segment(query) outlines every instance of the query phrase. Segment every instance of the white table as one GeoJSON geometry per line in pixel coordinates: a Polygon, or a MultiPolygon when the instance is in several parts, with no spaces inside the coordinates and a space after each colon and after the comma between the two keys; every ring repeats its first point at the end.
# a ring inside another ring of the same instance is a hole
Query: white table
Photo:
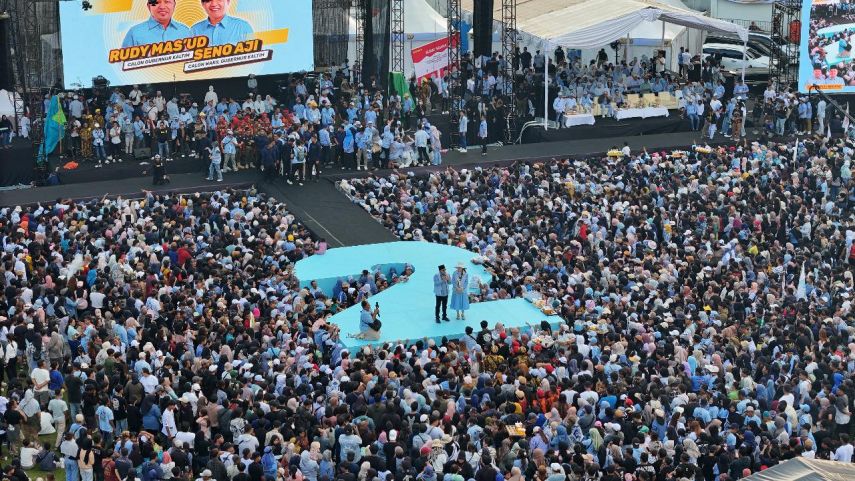
{"type": "Polygon", "coordinates": [[[633,118],[669,117],[669,113],[668,109],[663,107],[645,107],[641,108],[635,108],[621,109],[616,111],[615,116],[616,120],[621,120],[633,118]]]}
{"type": "Polygon", "coordinates": [[[564,113],[564,127],[569,127],[581,125],[595,125],[595,120],[593,114],[589,113],[584,113],[568,114],[564,113]]]}

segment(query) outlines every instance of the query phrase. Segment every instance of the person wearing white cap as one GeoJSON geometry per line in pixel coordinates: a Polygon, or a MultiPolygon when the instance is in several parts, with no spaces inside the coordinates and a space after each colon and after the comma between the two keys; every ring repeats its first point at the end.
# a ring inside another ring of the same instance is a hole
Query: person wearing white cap
{"type": "Polygon", "coordinates": [[[206,469],[201,472],[200,476],[201,477],[196,479],[196,481],[211,481],[213,474],[211,470],[210,469],[206,469]]]}
{"type": "Polygon", "coordinates": [[[225,136],[221,139],[222,150],[224,157],[223,167],[222,172],[238,171],[235,159],[237,151],[237,139],[235,138],[233,130],[228,129],[225,136]]]}
{"type": "Polygon", "coordinates": [[[209,181],[214,180],[214,176],[217,176],[216,182],[222,182],[223,178],[220,167],[222,159],[221,151],[219,145],[213,143],[205,149],[210,160],[208,177],[205,179],[209,181]]]}

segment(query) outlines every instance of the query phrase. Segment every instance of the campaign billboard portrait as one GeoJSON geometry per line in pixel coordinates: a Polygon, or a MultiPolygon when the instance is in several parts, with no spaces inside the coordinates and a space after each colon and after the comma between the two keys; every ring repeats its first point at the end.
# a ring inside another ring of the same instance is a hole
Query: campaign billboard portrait
{"type": "Polygon", "coordinates": [[[73,85],[91,86],[93,77],[103,76],[113,85],[123,85],[237,77],[313,70],[312,0],[89,0],[92,8],[84,10],[82,1],[59,2],[63,59],[63,70],[66,87],[73,85]]]}

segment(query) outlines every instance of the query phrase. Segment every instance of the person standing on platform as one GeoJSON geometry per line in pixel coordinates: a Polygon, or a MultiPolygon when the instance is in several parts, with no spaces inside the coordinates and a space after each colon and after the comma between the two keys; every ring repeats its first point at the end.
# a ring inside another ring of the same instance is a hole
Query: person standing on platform
{"type": "Polygon", "coordinates": [[[428,165],[430,162],[427,150],[428,150],[428,143],[429,135],[426,129],[420,128],[415,131],[414,136],[415,146],[418,153],[418,165],[428,165]]]}
{"type": "Polygon", "coordinates": [[[482,148],[481,155],[485,156],[487,152],[487,142],[488,132],[486,116],[482,113],[478,134],[479,140],[482,148]]]}
{"type": "Polygon", "coordinates": [[[465,320],[465,311],[469,309],[469,301],[468,292],[469,280],[464,263],[459,261],[452,276],[452,284],[453,288],[450,306],[452,310],[456,311],[456,320],[465,320]]]}
{"type": "Polygon", "coordinates": [[[432,165],[441,165],[442,161],[441,152],[442,149],[440,137],[441,136],[439,131],[436,127],[432,125],[430,131],[430,140],[432,151],[432,165]]]}
{"type": "Polygon", "coordinates": [[[320,171],[322,163],[321,162],[321,146],[320,146],[317,133],[312,133],[312,137],[306,146],[306,159],[307,161],[304,175],[308,175],[308,180],[314,180],[315,183],[319,182],[320,171]]]}
{"type": "Polygon", "coordinates": [[[434,293],[436,297],[435,310],[435,322],[439,324],[440,322],[440,309],[442,314],[442,320],[450,323],[450,319],[447,316],[447,309],[449,289],[448,286],[451,281],[451,279],[446,270],[445,265],[438,266],[438,273],[435,274],[433,279],[434,283],[434,293]]]}
{"type": "Polygon", "coordinates": [[[98,163],[95,167],[101,167],[102,161],[106,160],[107,157],[104,148],[104,141],[106,136],[103,129],[102,131],[99,123],[95,123],[92,132],[92,143],[97,159],[98,163]]]}
{"type": "MultiPolygon", "coordinates": [[[[261,166],[264,178],[264,180],[271,182],[275,180],[277,173],[276,163],[277,161],[277,150],[275,147],[275,141],[271,140],[268,144],[264,146],[261,152],[261,166]]],[[[283,158],[282,162],[288,162],[290,167],[290,153],[283,158]]],[[[281,163],[279,167],[283,167],[281,163]]]]}
{"type": "Polygon", "coordinates": [[[223,179],[221,167],[220,169],[222,159],[221,152],[218,144],[211,143],[206,149],[209,155],[210,160],[208,177],[205,180],[212,181],[215,174],[217,177],[216,182],[222,182],[223,179]]]}
{"type": "Polygon", "coordinates": [[[467,144],[468,122],[468,118],[464,110],[460,110],[459,115],[460,115],[459,122],[459,146],[458,151],[462,153],[467,153],[467,144]]]}
{"type": "Polygon", "coordinates": [[[232,171],[236,172],[238,168],[235,160],[237,151],[237,141],[232,130],[230,129],[226,131],[226,136],[221,140],[223,155],[224,153],[223,172],[228,172],[232,171]]]}

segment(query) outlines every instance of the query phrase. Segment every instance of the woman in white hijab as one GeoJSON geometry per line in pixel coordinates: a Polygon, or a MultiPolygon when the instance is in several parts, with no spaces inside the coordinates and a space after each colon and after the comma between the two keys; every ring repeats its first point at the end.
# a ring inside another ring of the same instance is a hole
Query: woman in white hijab
{"type": "Polygon", "coordinates": [[[214,88],[213,86],[209,86],[209,90],[205,93],[204,101],[206,105],[210,102],[212,101],[214,105],[218,104],[218,96],[216,92],[215,93],[214,88]]]}
{"type": "Polygon", "coordinates": [[[435,126],[431,125],[430,130],[430,138],[432,153],[432,165],[440,165],[442,161],[441,151],[442,147],[440,139],[441,135],[439,131],[435,126]]]}

